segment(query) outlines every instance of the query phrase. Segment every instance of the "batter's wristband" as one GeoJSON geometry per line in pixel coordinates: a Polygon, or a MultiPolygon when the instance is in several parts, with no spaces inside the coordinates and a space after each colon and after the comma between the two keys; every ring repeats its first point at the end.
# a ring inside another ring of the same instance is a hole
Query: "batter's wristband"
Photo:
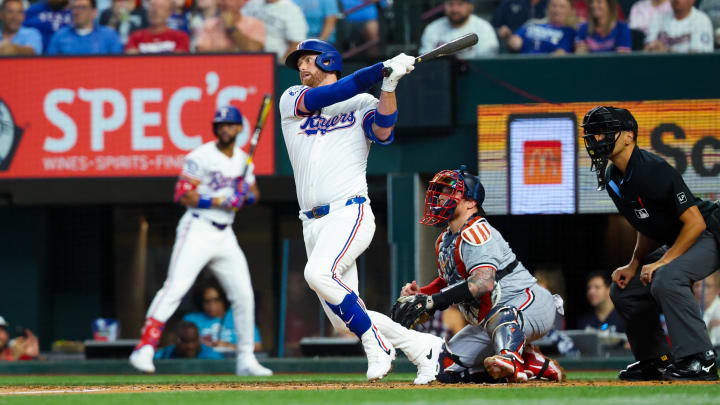
{"type": "Polygon", "coordinates": [[[376,111],[374,117],[374,123],[379,127],[386,128],[393,127],[397,121],[398,113],[397,110],[393,113],[388,115],[384,115],[376,111]]]}
{"type": "Polygon", "coordinates": [[[245,198],[244,205],[251,205],[255,203],[256,202],[256,198],[255,194],[251,191],[248,191],[245,198]]]}
{"type": "Polygon", "coordinates": [[[213,207],[212,206],[212,197],[207,195],[200,195],[200,197],[198,201],[197,208],[201,208],[205,209],[213,207]]]}

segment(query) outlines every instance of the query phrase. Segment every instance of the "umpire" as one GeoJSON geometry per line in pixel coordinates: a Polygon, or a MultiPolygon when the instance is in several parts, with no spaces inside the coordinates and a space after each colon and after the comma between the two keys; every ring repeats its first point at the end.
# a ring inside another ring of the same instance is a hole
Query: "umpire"
{"type": "Polygon", "coordinates": [[[637,122],[627,109],[601,106],[588,111],[583,120],[585,146],[592,160],[592,170],[597,172],[599,189],[605,188],[619,211],[630,223],[637,232],[635,248],[630,263],[617,269],[612,274],[611,298],[619,314],[625,321],[631,350],[637,361],[619,373],[620,380],[718,380],[715,354],[698,306],[691,289],[692,283],[708,276],[720,266],[720,251],[714,222],[709,219],[710,227],[706,226],[706,217],[716,220],[720,211],[717,204],[703,201],[693,195],[678,172],[659,156],[641,149],[636,144],[638,129],[637,122]],[[664,313],[672,349],[666,340],[660,321],[660,312],[664,313]]]}

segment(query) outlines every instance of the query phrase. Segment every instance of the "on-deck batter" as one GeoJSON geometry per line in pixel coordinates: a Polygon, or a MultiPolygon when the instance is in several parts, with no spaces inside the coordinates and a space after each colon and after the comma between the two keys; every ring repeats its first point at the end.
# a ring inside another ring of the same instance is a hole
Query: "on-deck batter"
{"type": "Polygon", "coordinates": [[[224,289],[232,306],[237,338],[237,375],[272,376],[272,371],[259,364],[253,354],[254,342],[254,298],[247,261],[237,242],[232,226],[236,211],[257,201],[259,193],[252,170],[248,171],[247,178],[243,179],[248,155],[237,146],[235,140],[239,133],[247,134],[249,130],[239,110],[232,106],[218,108],[213,121],[213,131],[218,140],[203,144],[188,154],[176,187],[174,200],[188,208],[178,225],[167,278],[162,288],[156,295],[146,315],[146,321],[140,342],[130,356],[130,363],[138,370],[150,373],[154,372],[153,356],[166,321],[176,310],[182,298],[191,287],[203,267],[209,265],[224,289]]]}

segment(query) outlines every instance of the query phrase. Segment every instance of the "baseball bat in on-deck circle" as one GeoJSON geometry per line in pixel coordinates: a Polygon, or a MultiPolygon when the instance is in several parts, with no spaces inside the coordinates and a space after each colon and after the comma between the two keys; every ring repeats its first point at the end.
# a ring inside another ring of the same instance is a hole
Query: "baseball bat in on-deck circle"
{"type": "MultiPolygon", "coordinates": [[[[452,54],[475,45],[478,41],[478,36],[474,33],[470,33],[449,42],[436,48],[431,51],[419,56],[415,60],[416,64],[452,54]]],[[[382,69],[382,73],[384,77],[389,77],[392,72],[392,68],[387,66],[382,69]]]]}

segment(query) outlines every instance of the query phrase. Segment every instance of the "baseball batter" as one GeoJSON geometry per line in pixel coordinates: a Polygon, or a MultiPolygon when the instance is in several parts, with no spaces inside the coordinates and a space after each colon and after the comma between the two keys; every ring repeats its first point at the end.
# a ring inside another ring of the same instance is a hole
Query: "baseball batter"
{"type": "Polygon", "coordinates": [[[154,373],[153,357],[165,323],[174,312],[204,266],[209,265],[226,292],[232,307],[237,338],[237,355],[236,374],[241,375],[267,376],[273,373],[258,363],[253,353],[254,321],[254,299],[247,262],[232,229],[232,223],[237,210],[257,202],[259,193],[252,170],[243,179],[248,155],[236,145],[236,139],[241,132],[245,137],[250,132],[240,111],[232,105],[218,108],[213,121],[213,131],[218,140],[203,144],[188,154],[176,187],[174,200],[188,208],[179,223],[167,278],[162,288],[156,295],[148,311],[140,342],[130,356],[130,363],[138,370],[149,373],[154,373]]]}
{"type": "Polygon", "coordinates": [[[399,300],[393,309],[393,318],[404,324],[412,323],[418,314],[444,309],[456,303],[469,324],[450,340],[448,347],[454,363],[437,379],[454,383],[453,376],[465,370],[485,370],[494,379],[505,378],[513,382],[523,382],[533,377],[562,382],[564,374],[560,367],[527,343],[540,338],[552,328],[557,312],[562,311],[562,299],[538,285],[535,279],[519,261],[499,232],[488,223],[481,206],[486,194],[479,179],[462,168],[458,170],[444,170],[435,175],[428,187],[425,214],[420,223],[432,226],[447,226],[446,230],[437,238],[436,249],[439,276],[431,283],[421,288],[414,281],[404,286],[399,300]]]}
{"type": "Polygon", "coordinates": [[[293,169],[308,261],[304,273],[308,285],[316,292],[327,315],[336,329],[353,331],[361,340],[368,359],[367,379],[372,380],[382,379],[390,370],[396,347],[400,349],[419,367],[415,384],[426,384],[435,379],[439,355],[443,346],[442,339],[406,329],[382,314],[367,310],[359,297],[356,258],[369,246],[375,230],[374,217],[369,204],[366,176],[367,160],[371,143],[388,146],[393,140],[393,130],[397,117],[395,89],[399,80],[413,69],[415,58],[401,54],[390,60],[362,69],[341,79],[342,62],[340,53],[327,42],[311,39],[302,42],[286,59],[286,66],[299,71],[302,85],[289,87],[281,97],[279,104],[284,138],[293,169]],[[364,92],[382,79],[382,90],[379,100],[364,92]],[[392,67],[392,75],[383,79],[382,70],[386,66],[392,67]]]}

